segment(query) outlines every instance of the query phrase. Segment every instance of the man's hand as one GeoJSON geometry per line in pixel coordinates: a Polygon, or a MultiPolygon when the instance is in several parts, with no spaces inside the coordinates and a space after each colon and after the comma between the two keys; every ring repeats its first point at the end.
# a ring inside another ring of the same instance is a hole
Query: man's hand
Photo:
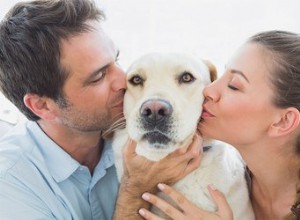
{"type": "Polygon", "coordinates": [[[170,154],[166,157],[161,160],[156,162],[148,160],[142,156],[136,154],[135,150],[136,144],[131,140],[128,141],[132,143],[130,143],[126,146],[124,154],[124,177],[123,181],[125,181],[130,184],[134,187],[138,187],[142,191],[152,191],[157,189],[156,185],[161,182],[169,184],[173,184],[197,168],[200,164],[200,158],[202,150],[201,143],[202,145],[202,140],[199,135],[195,135],[192,142],[190,146],[186,146],[181,148],[170,154]]]}
{"type": "Polygon", "coordinates": [[[141,199],[141,195],[145,192],[157,193],[157,184],[162,183],[173,184],[197,168],[200,164],[202,152],[202,138],[196,133],[192,142],[189,146],[182,147],[161,160],[156,162],[148,160],[142,156],[135,154],[136,143],[131,140],[128,141],[124,151],[124,174],[120,186],[119,195],[116,206],[115,219],[142,219],[138,214],[139,207],[149,208],[149,204],[145,202],[141,199]]]}

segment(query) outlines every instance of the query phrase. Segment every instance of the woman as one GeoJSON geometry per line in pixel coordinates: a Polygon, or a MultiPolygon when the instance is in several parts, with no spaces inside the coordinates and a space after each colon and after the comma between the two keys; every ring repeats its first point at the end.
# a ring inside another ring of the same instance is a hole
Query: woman
{"type": "MultiPolygon", "coordinates": [[[[203,108],[202,120],[198,127],[204,136],[228,142],[237,148],[247,164],[251,178],[250,194],[255,215],[257,220],[282,219],[299,219],[300,213],[300,197],[299,170],[300,156],[300,36],[293,33],[281,31],[268,31],[253,36],[242,46],[226,66],[225,73],[217,80],[204,89],[204,95],[206,99],[203,108]]],[[[143,194],[143,199],[157,206],[168,214],[172,219],[232,219],[232,213],[226,199],[213,185],[207,186],[218,207],[218,211],[214,213],[208,213],[196,207],[167,185],[159,184],[159,189],[168,194],[177,201],[181,211],[176,209],[154,195],[147,193],[143,194]]],[[[146,219],[162,219],[142,208],[138,213],[146,219]]]]}

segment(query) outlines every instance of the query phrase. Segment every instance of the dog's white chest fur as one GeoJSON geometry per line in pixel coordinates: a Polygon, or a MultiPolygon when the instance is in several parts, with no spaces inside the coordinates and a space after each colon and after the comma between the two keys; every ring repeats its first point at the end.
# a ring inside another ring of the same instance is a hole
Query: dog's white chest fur
{"type": "MultiPolygon", "coordinates": [[[[204,87],[209,83],[212,76],[212,70],[202,61],[193,59],[184,55],[178,54],[152,54],[143,57],[134,63],[129,69],[127,75],[127,89],[124,100],[124,115],[126,119],[126,129],[116,131],[112,143],[115,156],[115,164],[119,180],[123,173],[123,163],[122,154],[123,148],[129,136],[137,142],[136,153],[156,162],[186,143],[190,142],[197,126],[198,120],[201,114],[203,98],[202,92],[204,87]]],[[[178,182],[173,186],[195,204],[207,211],[215,211],[216,207],[208,191],[207,186],[213,184],[224,193],[234,213],[234,219],[251,220],[255,218],[252,209],[245,177],[245,166],[239,154],[233,147],[221,142],[214,141],[210,143],[211,147],[205,152],[202,158],[200,167],[178,182]]]]}

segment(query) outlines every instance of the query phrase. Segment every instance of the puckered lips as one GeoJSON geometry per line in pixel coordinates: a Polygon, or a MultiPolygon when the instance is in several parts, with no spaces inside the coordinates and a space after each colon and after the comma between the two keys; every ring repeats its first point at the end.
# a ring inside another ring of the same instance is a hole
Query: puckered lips
{"type": "Polygon", "coordinates": [[[201,113],[201,118],[205,119],[206,118],[210,118],[215,116],[206,108],[208,107],[203,106],[202,115],[201,113]]]}
{"type": "Polygon", "coordinates": [[[123,104],[124,94],[125,91],[121,91],[112,99],[114,100],[111,100],[110,104],[111,108],[123,108],[123,104]]]}
{"type": "Polygon", "coordinates": [[[120,101],[112,106],[112,108],[123,108],[123,100],[120,101]]]}

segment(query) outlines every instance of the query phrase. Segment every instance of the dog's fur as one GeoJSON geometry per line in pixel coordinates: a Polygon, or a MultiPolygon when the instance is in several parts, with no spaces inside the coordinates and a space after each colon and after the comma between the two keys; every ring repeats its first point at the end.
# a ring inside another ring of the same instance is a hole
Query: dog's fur
{"type": "MultiPolygon", "coordinates": [[[[113,141],[113,147],[118,178],[121,178],[123,171],[122,149],[129,135],[137,144],[136,153],[156,162],[178,148],[190,143],[197,126],[202,109],[202,103],[204,99],[202,93],[204,87],[216,78],[216,69],[208,62],[197,60],[183,54],[149,54],[142,57],[132,64],[127,73],[127,89],[124,100],[124,114],[126,121],[126,129],[116,131],[113,141]]],[[[234,219],[254,219],[245,177],[245,166],[239,154],[233,147],[221,142],[214,141],[209,143],[204,148],[203,157],[199,168],[178,182],[173,186],[187,197],[192,202],[203,209],[209,211],[216,211],[216,206],[207,189],[208,184],[213,184],[224,193],[234,213],[234,219]]]]}

